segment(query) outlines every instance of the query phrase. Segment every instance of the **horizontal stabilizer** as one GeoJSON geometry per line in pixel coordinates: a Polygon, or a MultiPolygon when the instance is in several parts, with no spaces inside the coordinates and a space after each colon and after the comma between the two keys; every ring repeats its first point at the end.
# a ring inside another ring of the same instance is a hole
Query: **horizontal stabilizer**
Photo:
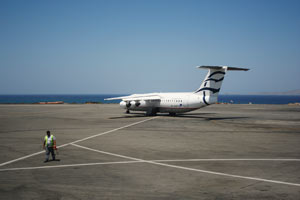
{"type": "Polygon", "coordinates": [[[212,69],[219,70],[224,69],[228,70],[243,71],[247,71],[250,69],[244,68],[231,67],[227,66],[197,66],[198,68],[203,69],[212,69]]]}

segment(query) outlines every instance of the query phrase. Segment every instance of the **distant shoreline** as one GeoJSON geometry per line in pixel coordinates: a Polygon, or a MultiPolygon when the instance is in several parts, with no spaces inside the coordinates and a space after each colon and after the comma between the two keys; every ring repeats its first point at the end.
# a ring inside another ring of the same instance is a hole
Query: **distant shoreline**
{"type": "MultiPolygon", "coordinates": [[[[98,95],[0,95],[0,104],[30,104],[35,105],[52,104],[56,105],[61,104],[118,104],[121,100],[106,101],[103,99],[119,96],[125,96],[123,95],[115,95],[107,94],[101,95],[102,94],[98,95]]],[[[242,104],[287,104],[300,102],[300,95],[219,95],[218,101],[219,103],[242,104]]]]}
{"type": "MultiPolygon", "coordinates": [[[[49,104],[29,103],[0,103],[0,105],[12,105],[10,106],[16,105],[14,106],[23,105],[41,106],[52,106],[69,105],[117,105],[120,103],[69,103],[53,104],[49,103],[49,104]]],[[[222,103],[218,102],[217,105],[285,105],[296,106],[300,106],[300,102],[296,102],[283,104],[279,104],[263,103],[228,103],[222,103]]],[[[213,103],[212,105],[214,105],[213,103]]]]}
{"type": "Polygon", "coordinates": [[[91,105],[94,104],[98,105],[109,104],[120,104],[118,103],[100,103],[102,102],[98,103],[92,103],[86,102],[88,103],[66,103],[56,104],[48,103],[44,104],[38,103],[0,103],[0,105],[85,105],[83,104],[87,105],[91,105]]]}

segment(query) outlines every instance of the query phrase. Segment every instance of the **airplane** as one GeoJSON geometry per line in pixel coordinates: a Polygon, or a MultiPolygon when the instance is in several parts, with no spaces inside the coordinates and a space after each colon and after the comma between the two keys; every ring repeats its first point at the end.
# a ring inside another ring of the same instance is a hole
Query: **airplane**
{"type": "Polygon", "coordinates": [[[208,69],[208,72],[204,80],[200,86],[197,90],[193,92],[177,93],[157,93],[137,94],[133,94],[129,96],[116,97],[104,99],[105,100],[121,100],[120,105],[121,108],[126,109],[126,113],[130,113],[130,111],[145,111],[147,116],[153,116],[159,113],[169,113],[170,116],[174,116],[178,113],[183,113],[193,111],[209,105],[217,103],[218,99],[218,95],[226,72],[231,70],[236,71],[247,71],[250,69],[224,66],[197,66],[197,68],[202,69],[208,69]]]}

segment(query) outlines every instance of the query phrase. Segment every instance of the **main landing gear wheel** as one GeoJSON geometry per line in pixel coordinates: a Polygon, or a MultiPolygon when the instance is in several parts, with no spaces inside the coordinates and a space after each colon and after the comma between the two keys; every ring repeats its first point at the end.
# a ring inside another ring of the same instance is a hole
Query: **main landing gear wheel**
{"type": "Polygon", "coordinates": [[[157,112],[157,109],[148,109],[146,113],[146,116],[156,116],[157,112]]]}
{"type": "Polygon", "coordinates": [[[169,116],[176,116],[176,113],[171,112],[170,111],[169,116]]]}

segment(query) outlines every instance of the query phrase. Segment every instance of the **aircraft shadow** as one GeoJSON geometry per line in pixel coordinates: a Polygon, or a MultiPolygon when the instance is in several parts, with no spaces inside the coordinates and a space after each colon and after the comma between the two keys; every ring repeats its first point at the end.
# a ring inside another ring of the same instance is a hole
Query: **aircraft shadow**
{"type": "Polygon", "coordinates": [[[178,114],[175,116],[193,116],[196,115],[194,116],[205,115],[209,115],[216,114],[218,113],[206,112],[208,113],[201,112],[199,113],[188,113],[178,114]]]}
{"type": "MultiPolygon", "coordinates": [[[[206,115],[213,114],[213,115],[217,113],[191,113],[189,114],[179,114],[175,116],[171,116],[167,114],[157,114],[157,116],[167,117],[182,118],[188,118],[199,119],[203,119],[208,121],[215,120],[222,120],[239,119],[246,119],[249,117],[210,117],[206,115]]],[[[114,119],[131,118],[137,118],[150,117],[148,116],[147,116],[143,113],[132,113],[128,114],[124,115],[126,116],[112,117],[108,119],[114,119]]]]}
{"type": "MultiPolygon", "coordinates": [[[[178,115],[175,117],[190,118],[203,119],[208,121],[215,120],[223,120],[238,119],[246,119],[250,117],[215,117],[201,116],[201,114],[195,115],[191,115],[187,114],[185,115],[178,115]]],[[[210,114],[212,114],[211,112],[210,114]]]]}
{"type": "Polygon", "coordinates": [[[115,117],[111,117],[108,119],[116,119],[131,118],[137,118],[150,117],[148,116],[147,116],[143,113],[129,113],[131,114],[127,114],[122,116],[115,117]]]}

